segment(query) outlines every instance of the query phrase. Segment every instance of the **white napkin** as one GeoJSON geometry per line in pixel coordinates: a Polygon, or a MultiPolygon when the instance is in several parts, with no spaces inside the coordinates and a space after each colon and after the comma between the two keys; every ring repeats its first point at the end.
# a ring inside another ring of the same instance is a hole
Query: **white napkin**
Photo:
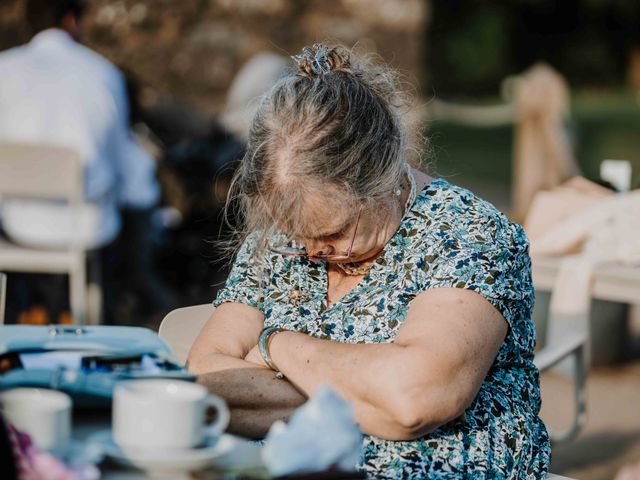
{"type": "Polygon", "coordinates": [[[355,422],[353,408],[328,386],[322,386],[310,400],[294,412],[287,424],[278,421],[272,425],[266,438],[262,453],[262,458],[272,476],[278,476],[304,472],[312,472],[326,470],[333,466],[343,471],[354,471],[360,458],[362,435],[355,422]]]}

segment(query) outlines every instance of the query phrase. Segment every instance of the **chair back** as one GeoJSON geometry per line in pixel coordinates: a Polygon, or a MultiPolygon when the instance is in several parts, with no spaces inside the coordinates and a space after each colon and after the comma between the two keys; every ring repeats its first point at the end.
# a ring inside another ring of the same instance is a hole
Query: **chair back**
{"type": "Polygon", "coordinates": [[[70,201],[81,200],[83,192],[83,167],[80,154],[71,148],[41,144],[0,143],[0,197],[16,197],[50,199],[65,199],[70,201]]]}
{"type": "Polygon", "coordinates": [[[189,351],[196,338],[215,309],[211,303],[193,306],[176,309],[168,313],[163,319],[159,328],[159,336],[165,340],[170,346],[175,358],[180,364],[185,365],[189,351]]]}
{"type": "Polygon", "coordinates": [[[0,271],[0,325],[4,324],[4,320],[6,301],[6,274],[0,271]]]}

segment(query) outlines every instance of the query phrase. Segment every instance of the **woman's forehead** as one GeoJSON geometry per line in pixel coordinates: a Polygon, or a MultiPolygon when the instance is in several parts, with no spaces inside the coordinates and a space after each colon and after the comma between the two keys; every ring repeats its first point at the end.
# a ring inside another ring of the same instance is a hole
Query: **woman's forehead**
{"type": "Polygon", "coordinates": [[[301,236],[308,238],[317,238],[330,236],[340,232],[346,228],[351,222],[353,217],[342,215],[338,216],[334,215],[329,215],[319,214],[316,216],[308,219],[307,221],[300,225],[299,231],[301,236]]]}
{"type": "Polygon", "coordinates": [[[304,237],[311,238],[326,236],[337,233],[350,223],[355,218],[353,204],[344,192],[337,191],[338,189],[330,187],[322,190],[310,190],[301,203],[296,222],[296,228],[297,234],[304,237]]]}

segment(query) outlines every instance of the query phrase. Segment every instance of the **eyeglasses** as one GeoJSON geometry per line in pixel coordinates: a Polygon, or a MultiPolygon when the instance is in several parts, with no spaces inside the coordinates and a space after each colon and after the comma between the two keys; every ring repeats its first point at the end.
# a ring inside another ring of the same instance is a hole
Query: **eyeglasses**
{"type": "MultiPolygon", "coordinates": [[[[353,257],[352,251],[357,232],[362,210],[362,205],[359,209],[355,225],[353,236],[349,247],[344,255],[325,254],[322,252],[315,253],[312,258],[329,261],[347,260],[353,257]]],[[[309,256],[305,249],[286,246],[275,246],[268,249],[272,252],[286,256],[305,257],[309,257],[309,256]]]]}

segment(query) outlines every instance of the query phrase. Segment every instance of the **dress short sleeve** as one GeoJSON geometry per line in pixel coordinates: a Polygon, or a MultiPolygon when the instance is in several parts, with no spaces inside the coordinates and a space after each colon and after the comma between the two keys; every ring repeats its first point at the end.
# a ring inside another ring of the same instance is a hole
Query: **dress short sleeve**
{"type": "Polygon", "coordinates": [[[218,293],[212,304],[216,307],[223,303],[228,302],[242,303],[255,308],[261,309],[263,301],[264,281],[268,276],[267,260],[259,256],[255,255],[256,247],[255,237],[249,236],[244,242],[238,252],[230,273],[224,286],[218,293]]]}
{"type": "Polygon", "coordinates": [[[487,244],[469,244],[440,256],[433,272],[431,287],[452,287],[473,290],[480,294],[499,310],[511,327],[520,317],[528,318],[533,301],[533,294],[531,284],[531,265],[528,253],[528,243],[520,226],[515,226],[503,233],[506,238],[487,244]]]}
{"type": "Polygon", "coordinates": [[[480,294],[499,310],[511,327],[521,319],[529,321],[533,304],[533,292],[528,240],[521,226],[511,222],[492,206],[467,192],[449,191],[449,197],[439,202],[434,198],[429,213],[434,220],[428,229],[428,236],[424,240],[425,249],[419,265],[418,281],[422,289],[451,287],[473,290],[480,294]]]}

